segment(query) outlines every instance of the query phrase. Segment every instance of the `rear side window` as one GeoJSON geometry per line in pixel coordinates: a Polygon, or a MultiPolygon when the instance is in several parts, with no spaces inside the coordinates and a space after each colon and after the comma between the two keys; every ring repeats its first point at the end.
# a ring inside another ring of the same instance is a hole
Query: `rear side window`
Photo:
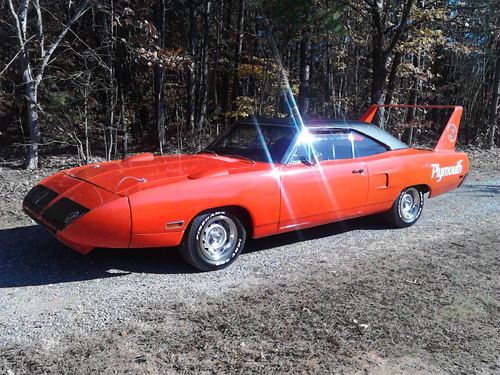
{"type": "Polygon", "coordinates": [[[352,131],[355,156],[357,158],[373,155],[385,152],[387,151],[387,147],[383,145],[366,136],[359,133],[352,131]]]}

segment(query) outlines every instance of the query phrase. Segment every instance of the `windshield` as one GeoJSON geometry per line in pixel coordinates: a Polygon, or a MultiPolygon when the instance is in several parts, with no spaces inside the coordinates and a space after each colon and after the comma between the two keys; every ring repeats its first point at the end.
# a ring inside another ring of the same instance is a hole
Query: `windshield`
{"type": "Polygon", "coordinates": [[[272,125],[242,124],[236,124],[226,133],[203,151],[227,156],[238,156],[262,162],[279,164],[294,138],[297,132],[296,128],[285,126],[272,125]]]}

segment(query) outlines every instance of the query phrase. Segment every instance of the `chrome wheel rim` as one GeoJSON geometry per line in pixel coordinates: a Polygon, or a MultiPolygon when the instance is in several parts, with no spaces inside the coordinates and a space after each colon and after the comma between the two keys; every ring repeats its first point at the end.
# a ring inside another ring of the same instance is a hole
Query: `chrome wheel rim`
{"type": "Polygon", "coordinates": [[[420,192],[414,188],[410,188],[404,191],[403,191],[400,199],[398,208],[401,219],[407,223],[411,223],[417,219],[419,215],[421,206],[421,197],[420,192]]]}
{"type": "Polygon", "coordinates": [[[235,222],[231,219],[222,215],[211,218],[204,226],[199,241],[201,251],[206,258],[211,261],[219,261],[228,257],[232,252],[236,243],[237,233],[237,228],[235,222]]]}

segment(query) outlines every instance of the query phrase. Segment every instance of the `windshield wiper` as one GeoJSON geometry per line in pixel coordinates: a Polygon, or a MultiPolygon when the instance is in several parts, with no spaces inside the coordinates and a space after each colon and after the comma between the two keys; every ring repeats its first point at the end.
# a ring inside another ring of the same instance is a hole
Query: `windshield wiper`
{"type": "Polygon", "coordinates": [[[255,161],[253,159],[246,157],[238,155],[230,154],[221,154],[219,155],[224,156],[236,158],[244,160],[249,161],[253,164],[255,164],[255,161]]]}

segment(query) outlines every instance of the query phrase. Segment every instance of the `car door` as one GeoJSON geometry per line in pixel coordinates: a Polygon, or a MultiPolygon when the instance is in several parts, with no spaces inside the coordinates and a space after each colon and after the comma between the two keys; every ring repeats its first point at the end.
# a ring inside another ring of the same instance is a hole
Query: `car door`
{"type": "Polygon", "coordinates": [[[316,225],[341,219],[357,216],[361,213],[366,202],[368,190],[368,176],[365,163],[353,158],[352,138],[349,131],[328,129],[324,130],[309,131],[305,137],[299,138],[299,143],[290,163],[284,166],[281,171],[281,201],[279,230],[283,231],[316,225]]]}

